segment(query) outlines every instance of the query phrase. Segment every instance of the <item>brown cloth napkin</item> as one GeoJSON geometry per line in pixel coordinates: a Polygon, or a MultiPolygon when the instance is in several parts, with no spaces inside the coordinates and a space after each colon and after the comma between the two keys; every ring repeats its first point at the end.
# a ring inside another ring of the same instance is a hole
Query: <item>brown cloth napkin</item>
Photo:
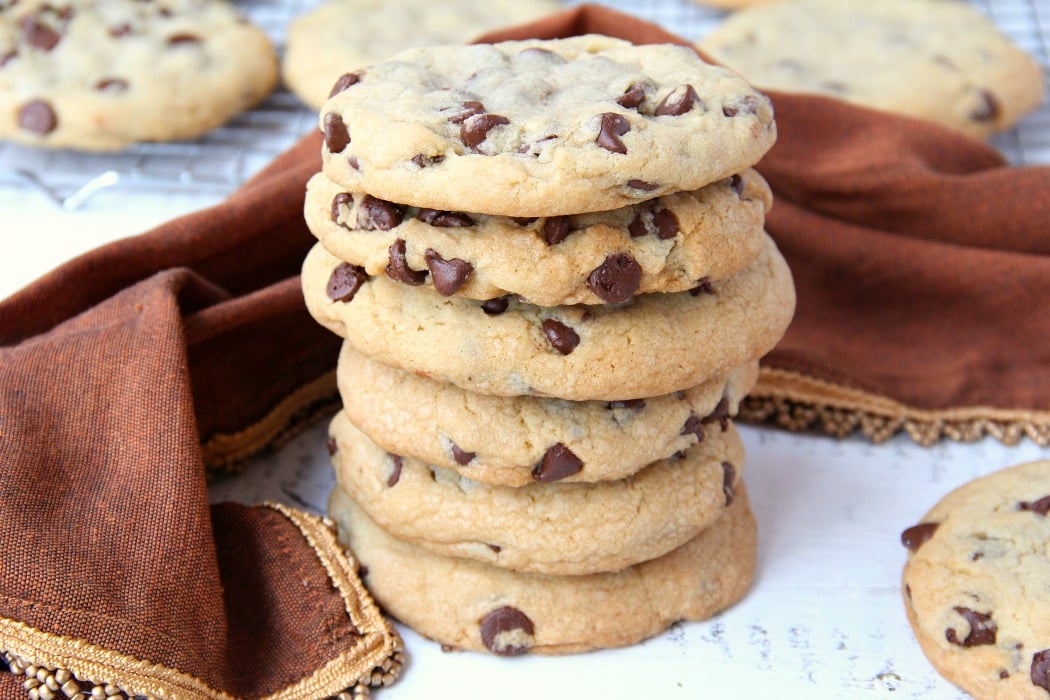
{"type": "MultiPolygon", "coordinates": [[[[88,693],[96,686],[128,695],[189,698],[319,698],[390,682],[400,669],[400,642],[374,607],[324,521],[286,507],[207,505],[205,470],[237,464],[333,408],[337,340],[306,316],[296,275],[312,239],[301,220],[305,182],[319,167],[320,136],[313,133],[223,204],[79,257],[0,304],[0,651],[13,674],[0,673],[0,698],[88,693]]],[[[992,433],[1007,441],[1023,434],[1045,443],[1050,435],[1050,317],[1041,307],[1050,283],[1050,237],[1041,235],[1050,212],[1050,168],[1010,169],[985,145],[936,127],[818,98],[773,94],[781,140],[759,167],[778,195],[767,225],[793,267],[798,289],[797,318],[781,344],[768,358],[748,415],[798,428],[815,425],[840,434],[858,427],[877,439],[903,427],[921,440],[992,433]]],[[[643,43],[681,40],[654,26],[599,7],[585,6],[488,39],[601,32],[643,43]]]]}

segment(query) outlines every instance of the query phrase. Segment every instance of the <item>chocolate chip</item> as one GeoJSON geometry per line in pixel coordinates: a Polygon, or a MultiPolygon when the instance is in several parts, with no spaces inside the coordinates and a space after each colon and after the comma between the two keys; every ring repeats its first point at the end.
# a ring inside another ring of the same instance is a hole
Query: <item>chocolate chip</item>
{"type": "Polygon", "coordinates": [[[679,434],[682,435],[694,434],[698,441],[703,441],[705,437],[705,431],[699,417],[692,413],[687,419],[681,429],[679,434]]]}
{"type": "Polygon", "coordinates": [[[351,73],[346,73],[340,76],[334,84],[329,94],[330,98],[337,94],[358,83],[363,76],[363,71],[356,71],[351,73]]]}
{"type": "Polygon", "coordinates": [[[114,38],[120,38],[129,35],[132,31],[132,27],[127,23],[124,23],[112,26],[108,28],[107,33],[114,38]]]}
{"type": "Polygon", "coordinates": [[[655,183],[651,183],[637,179],[632,179],[627,181],[627,186],[633,189],[649,192],[656,189],[661,186],[655,183]]]}
{"type": "Polygon", "coordinates": [[[424,256],[431,275],[433,285],[436,291],[445,296],[450,296],[460,289],[474,271],[473,265],[459,258],[445,259],[434,249],[428,248],[425,252],[424,256]]]}
{"type": "Polygon", "coordinates": [[[404,239],[399,238],[388,248],[389,258],[389,263],[385,269],[385,273],[391,278],[397,281],[414,286],[419,286],[424,283],[428,272],[424,270],[411,270],[406,260],[406,245],[404,239]]]}
{"type": "Polygon", "coordinates": [[[656,230],[657,237],[661,240],[668,240],[676,237],[679,232],[679,224],[676,216],[672,211],[665,209],[661,209],[653,213],[653,224],[656,230]]]}
{"type": "Polygon", "coordinates": [[[330,153],[339,153],[344,150],[351,140],[348,130],[343,120],[339,114],[329,112],[325,114],[323,121],[323,130],[325,143],[330,153]]]}
{"type": "Polygon", "coordinates": [[[353,203],[353,197],[351,193],[342,192],[336,194],[333,198],[331,205],[331,220],[337,224],[342,212],[342,207],[350,208],[353,203]]]}
{"type": "Polygon", "coordinates": [[[1021,502],[1017,505],[1019,510],[1034,512],[1042,516],[1046,516],[1050,510],[1050,496],[1046,496],[1034,502],[1021,502]]]}
{"type": "Polygon", "coordinates": [[[723,105],[723,114],[728,117],[732,117],[740,115],[756,114],[759,106],[759,99],[753,95],[746,95],[735,105],[723,105]]]}
{"type": "Polygon", "coordinates": [[[990,614],[984,614],[965,607],[955,606],[954,610],[966,620],[971,628],[965,639],[960,640],[954,628],[948,628],[944,636],[948,642],[957,646],[968,647],[995,644],[997,627],[990,614]]]}
{"type": "Polygon", "coordinates": [[[443,161],[445,157],[442,155],[429,156],[422,154],[418,154],[412,157],[411,162],[421,168],[428,167],[439,163],[443,161]]]}
{"type": "Polygon", "coordinates": [[[481,102],[473,101],[465,101],[461,106],[450,109],[456,110],[448,118],[449,123],[460,124],[469,118],[473,116],[485,113],[485,107],[481,102]]]}
{"type": "Polygon", "coordinates": [[[593,293],[607,303],[622,303],[631,298],[640,286],[642,275],[642,269],[638,262],[630,255],[626,253],[616,253],[606,257],[602,264],[593,270],[588,277],[587,284],[593,293]]]}
{"type": "Polygon", "coordinates": [[[466,119],[463,123],[460,130],[460,137],[465,146],[477,152],[477,147],[486,139],[489,131],[499,125],[509,124],[509,118],[496,114],[477,114],[466,119]]]}
{"type": "Polygon", "coordinates": [[[518,225],[522,227],[527,226],[536,221],[538,217],[512,217],[512,220],[518,225]]]}
{"type": "Polygon", "coordinates": [[[1001,109],[999,101],[994,94],[985,89],[981,89],[978,94],[981,103],[970,113],[970,118],[979,122],[989,122],[997,120],[1001,113],[1001,109]]]}
{"type": "Polygon", "coordinates": [[[129,87],[128,81],[120,78],[109,78],[100,80],[96,83],[95,88],[97,91],[111,94],[117,94],[126,92],[129,87]]]}
{"type": "Polygon", "coordinates": [[[22,105],[18,112],[18,122],[21,129],[41,135],[45,135],[53,131],[57,126],[58,120],[51,106],[47,101],[36,99],[22,105]]]}
{"type": "Polygon", "coordinates": [[[474,221],[465,213],[438,210],[426,208],[421,208],[417,214],[418,219],[432,226],[439,227],[469,227],[474,225],[474,221]]]}
{"type": "Polygon", "coordinates": [[[168,38],[167,42],[169,46],[180,46],[201,44],[202,40],[200,37],[194,34],[186,33],[178,33],[168,38]]]}
{"type": "Polygon", "coordinates": [[[327,295],[332,300],[346,303],[351,301],[364,283],[370,278],[363,267],[344,262],[337,266],[331,273],[326,289],[327,295]]]}
{"type": "Polygon", "coordinates": [[[1030,675],[1031,680],[1034,685],[1045,690],[1050,691],[1050,649],[1046,649],[1033,654],[1030,675]]]}
{"type": "Polygon", "coordinates": [[[734,495],[734,488],[736,480],[736,470],[733,464],[729,462],[722,462],[723,474],[723,491],[725,498],[725,505],[728,506],[732,503],[734,495]]]}
{"type": "Polygon", "coordinates": [[[670,93],[660,102],[655,111],[655,116],[679,116],[688,112],[693,109],[698,103],[703,110],[703,104],[694,88],[690,85],[686,84],[675,89],[670,93]]]}
{"type": "Polygon", "coordinates": [[[698,279],[694,287],[689,290],[689,294],[692,296],[698,296],[702,293],[707,294],[716,294],[712,283],[708,277],[705,276],[698,279]]]}
{"type": "Polygon", "coordinates": [[[336,440],[332,437],[328,437],[326,444],[327,452],[330,457],[335,455],[338,450],[338,444],[336,440]]]}
{"type": "Polygon", "coordinates": [[[542,329],[550,344],[559,352],[564,355],[568,355],[576,348],[580,341],[578,334],[570,327],[554,319],[545,319],[542,323],[542,329]]]}
{"type": "Polygon", "coordinates": [[[570,234],[570,220],[568,216],[557,216],[547,218],[543,225],[543,233],[544,239],[548,245],[555,245],[563,241],[570,234]]]}
{"type": "Polygon", "coordinates": [[[508,296],[501,296],[482,302],[481,307],[484,313],[491,316],[495,315],[499,315],[505,312],[509,305],[509,300],[508,296]]]}
{"type": "Polygon", "coordinates": [[[358,212],[358,227],[365,230],[381,230],[386,231],[401,225],[403,218],[403,212],[400,206],[391,202],[366,195],[359,205],[358,212]]]}
{"type": "Polygon", "coordinates": [[[468,452],[459,447],[456,443],[452,442],[451,447],[451,451],[456,462],[461,465],[468,465],[476,456],[476,452],[468,452]]]}
{"type": "Polygon", "coordinates": [[[640,86],[636,84],[632,84],[625,93],[616,99],[616,103],[625,108],[630,109],[636,109],[644,100],[646,96],[644,89],[640,86]]]}
{"type": "Polygon", "coordinates": [[[644,399],[633,399],[629,400],[623,400],[611,401],[606,404],[606,409],[619,409],[640,410],[644,408],[646,404],[644,399]]]}
{"type": "Polygon", "coordinates": [[[723,396],[709,414],[702,419],[700,423],[704,424],[719,423],[722,431],[725,432],[728,428],[730,419],[729,412],[729,402],[727,398],[723,396]]]}
{"type": "Polygon", "coordinates": [[[347,159],[348,163],[353,170],[360,172],[361,170],[360,164],[356,156],[350,155],[347,159]]]}
{"type": "Polygon", "coordinates": [[[628,226],[628,231],[631,237],[634,238],[645,236],[649,233],[649,227],[645,217],[641,211],[638,211],[628,226]]]}
{"type": "Polygon", "coordinates": [[[519,632],[530,637],[534,634],[534,626],[529,617],[519,610],[510,606],[503,606],[488,613],[480,622],[480,632],[483,644],[490,652],[502,656],[510,656],[523,654],[529,648],[525,645],[516,645],[500,639],[502,634],[519,632]]]}
{"type": "Polygon", "coordinates": [[[601,117],[600,128],[596,143],[603,148],[613,153],[624,154],[628,153],[626,147],[619,137],[629,132],[630,125],[626,118],[619,114],[613,113],[603,113],[601,117]]]}
{"type": "Polygon", "coordinates": [[[910,527],[904,530],[901,535],[901,544],[911,551],[915,552],[932,537],[940,523],[921,523],[910,527]]]}
{"type": "Polygon", "coordinates": [[[487,545],[493,552],[498,554],[502,551],[502,547],[489,543],[487,545]]]}
{"type": "Polygon", "coordinates": [[[40,21],[39,14],[32,14],[23,18],[21,22],[21,40],[30,45],[45,51],[50,51],[60,42],[62,35],[47,25],[40,21]]]}
{"type": "Polygon", "coordinates": [[[560,480],[577,473],[583,468],[583,461],[576,456],[568,447],[561,443],[557,443],[547,449],[542,459],[532,471],[532,477],[537,481],[546,483],[560,480]]]}
{"type": "Polygon", "coordinates": [[[398,483],[403,469],[403,459],[401,456],[394,454],[390,454],[393,464],[393,470],[387,481],[387,487],[393,487],[398,483]]]}
{"type": "Polygon", "coordinates": [[[728,181],[730,187],[736,194],[739,198],[743,198],[744,188],[745,190],[745,184],[742,177],[738,174],[733,174],[728,181]]]}

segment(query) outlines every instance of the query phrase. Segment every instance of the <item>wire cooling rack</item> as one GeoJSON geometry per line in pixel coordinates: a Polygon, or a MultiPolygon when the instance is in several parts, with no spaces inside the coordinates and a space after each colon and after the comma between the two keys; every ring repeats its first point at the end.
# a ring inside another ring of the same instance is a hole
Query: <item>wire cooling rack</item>
{"type": "MultiPolygon", "coordinates": [[[[0,187],[33,188],[44,191],[62,207],[74,209],[99,189],[113,187],[135,191],[200,193],[221,196],[229,193],[316,126],[316,115],[282,86],[257,107],[196,141],[138,144],[118,154],[96,154],[38,149],[0,142],[0,187]]],[[[971,0],[972,4],[997,23],[1009,37],[1038,60],[1044,69],[1044,80],[1050,80],[1050,3],[1046,0],[971,0]]],[[[696,39],[714,27],[724,13],[687,0],[607,0],[601,4],[653,21],[686,38],[696,39]]],[[[1015,128],[991,140],[1013,164],[1050,164],[1050,101],[1015,128]]],[[[237,4],[269,34],[282,54],[287,25],[295,16],[318,5],[322,0],[240,0],[237,4]]],[[[580,0],[566,0],[566,6],[578,4],[580,0]]]]}

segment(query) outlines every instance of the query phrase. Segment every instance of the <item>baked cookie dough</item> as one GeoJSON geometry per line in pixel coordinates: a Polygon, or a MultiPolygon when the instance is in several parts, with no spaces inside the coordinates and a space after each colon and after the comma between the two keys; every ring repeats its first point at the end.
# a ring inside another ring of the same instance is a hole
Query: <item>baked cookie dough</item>
{"type": "Polygon", "coordinates": [[[1050,523],[1050,461],[1039,461],[1005,469],[966,484],[949,494],[901,537],[910,552],[903,573],[903,594],[907,615],[920,646],[939,673],[979,700],[989,698],[1046,700],[1050,693],[1050,523]]]}
{"type": "Polygon", "coordinates": [[[937,0],[868,0],[860,3],[837,0],[787,0],[734,13],[697,44],[708,56],[738,71],[756,85],[766,89],[826,95],[865,106],[934,121],[980,138],[1011,127],[1018,119],[1042,103],[1044,79],[1040,65],[1001,33],[993,23],[966,3],[937,0]]]}
{"type": "Polygon", "coordinates": [[[771,102],[730,70],[704,63],[690,48],[672,45],[637,45],[605,36],[588,35],[562,39],[413,49],[353,74],[321,110],[320,125],[326,136],[322,151],[325,175],[351,191],[368,193],[380,199],[420,207],[521,217],[545,217],[614,209],[676,191],[691,191],[741,172],[758,161],[773,144],[776,134],[771,102]]]}
{"type": "Polygon", "coordinates": [[[521,573],[466,559],[445,557],[394,538],[375,525],[338,486],[329,499],[329,514],[339,525],[339,535],[362,565],[361,576],[381,607],[417,632],[446,646],[507,656],[526,653],[563,654],[630,645],[652,636],[680,620],[704,620],[738,602],[748,590],[755,570],[757,532],[743,484],[721,519],[691,541],[661,557],[616,572],[578,576],[554,576],[521,573]]]}
{"type": "Polygon", "coordinates": [[[328,0],[315,8],[295,18],[288,27],[285,55],[282,64],[282,75],[289,88],[313,109],[320,109],[341,75],[384,59],[407,48],[444,44],[461,44],[495,28],[527,22],[563,9],[564,5],[554,0],[442,0],[328,0]]]}
{"type": "Polygon", "coordinates": [[[542,465],[556,456],[568,454],[581,465],[577,470],[560,478],[562,482],[593,482],[625,478],[657,460],[670,457],[712,434],[723,432],[757,378],[757,361],[720,374],[707,383],[681,392],[625,402],[577,402],[541,397],[496,397],[469,391],[374,362],[344,341],[336,373],[346,416],[385,451],[456,471],[473,480],[494,485],[521,486],[547,478],[542,465]]]}
{"type": "Polygon", "coordinates": [[[553,483],[559,472],[578,468],[570,452],[545,459],[551,481],[514,488],[481,484],[452,471],[384,451],[339,412],[329,427],[335,447],[333,458],[337,482],[360,505],[374,522],[392,535],[443,555],[470,558],[511,569],[558,575],[576,575],[615,570],[662,555],[697,535],[720,516],[731,500],[743,467],[744,449],[734,427],[715,433],[677,456],[653,464],[622,480],[593,483],[553,483]]]}
{"type": "Polygon", "coordinates": [[[501,297],[492,303],[443,296],[430,290],[399,282],[386,275],[370,276],[361,269],[336,259],[317,243],[307,256],[301,273],[307,308],[317,321],[351,342],[357,350],[382,363],[478,392],[503,396],[534,395],[575,400],[623,400],[655,396],[694,387],[723,372],[761,357],[779,341],[793,314],[795,298],[790,271],[772,240],[767,237],[765,250],[753,264],[728,279],[699,287],[692,292],[641,295],[624,305],[540,307],[501,297]]]}
{"type": "Polygon", "coordinates": [[[263,30],[249,23],[230,3],[199,0],[170,0],[154,3],[131,0],[65,0],[60,4],[37,0],[21,0],[15,3],[0,3],[0,138],[34,146],[99,151],[119,150],[135,142],[186,139],[203,135],[265,98],[277,82],[276,52],[263,30]]]}
{"type": "Polygon", "coordinates": [[[349,193],[319,172],[308,183],[305,214],[309,228],[333,256],[364,268],[369,275],[382,274],[390,262],[390,250],[400,238],[405,262],[412,270],[429,270],[422,283],[442,294],[485,300],[512,293],[537,306],[622,302],[637,294],[685,291],[695,287],[700,279],[721,280],[753,262],[763,248],[764,215],[772,205],[772,194],[762,177],[751,170],[692,192],[680,192],[612,211],[537,219],[523,219],[464,212],[447,212],[399,205],[360,193],[349,193]],[[606,285],[611,270],[632,275],[629,284],[606,285]]]}

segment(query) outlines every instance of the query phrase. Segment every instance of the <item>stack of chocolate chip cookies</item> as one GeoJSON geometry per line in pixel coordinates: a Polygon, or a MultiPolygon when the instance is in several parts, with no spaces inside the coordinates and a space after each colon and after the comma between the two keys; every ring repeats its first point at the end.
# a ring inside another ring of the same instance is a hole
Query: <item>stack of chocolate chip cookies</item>
{"type": "Polygon", "coordinates": [[[599,35],[560,40],[417,49],[341,78],[321,113],[324,167],[307,186],[306,220],[319,241],[305,261],[302,277],[307,306],[318,321],[346,339],[337,369],[344,410],[332,421],[330,446],[338,482],[329,507],[378,601],[399,620],[445,645],[502,654],[571,652],[636,643],[680,619],[703,619],[739,600],[751,583],[757,535],[741,478],[745,452],[729,417],[756,379],[758,359],[778,342],[794,311],[791,274],[762,225],[772,197],[763,179],[750,168],[776,140],[770,102],[733,73],[703,63],[688,48],[634,45],[599,35]]]}

